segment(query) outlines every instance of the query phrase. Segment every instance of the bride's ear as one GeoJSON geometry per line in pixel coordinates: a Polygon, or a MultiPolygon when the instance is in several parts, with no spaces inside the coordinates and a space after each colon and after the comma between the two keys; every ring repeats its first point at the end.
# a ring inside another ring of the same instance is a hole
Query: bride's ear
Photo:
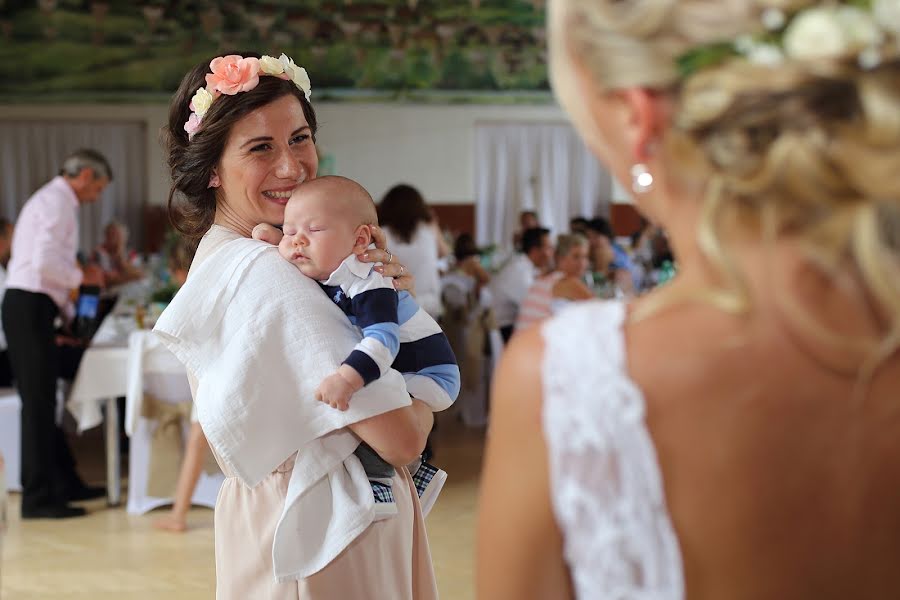
{"type": "Polygon", "coordinates": [[[372,241],[372,236],[371,231],[368,225],[364,224],[356,228],[355,234],[354,253],[358,253],[368,248],[372,241]]]}

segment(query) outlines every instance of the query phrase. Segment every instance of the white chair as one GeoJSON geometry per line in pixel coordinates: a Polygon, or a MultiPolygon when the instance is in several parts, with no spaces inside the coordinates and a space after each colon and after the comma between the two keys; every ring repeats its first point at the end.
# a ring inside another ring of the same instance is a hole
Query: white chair
{"type": "MultiPolygon", "coordinates": [[[[148,487],[151,466],[151,444],[158,421],[141,416],[144,395],[150,395],[158,401],[175,405],[191,401],[191,393],[184,367],[161,343],[157,337],[148,331],[135,331],[129,337],[128,384],[126,399],[126,431],[130,437],[127,512],[131,514],[143,514],[155,508],[173,503],[173,497],[149,496],[148,487]]],[[[202,473],[192,497],[192,504],[213,507],[224,477],[221,473],[212,474],[202,473]]],[[[189,424],[185,423],[183,439],[187,439],[189,424]]],[[[181,466],[177,464],[171,467],[177,471],[181,466]]]]}
{"type": "MultiPolygon", "coordinates": [[[[19,492],[22,490],[21,483],[21,400],[15,388],[0,388],[0,454],[4,456],[5,468],[5,485],[7,491],[19,492]]],[[[56,423],[61,425],[64,410],[65,390],[65,384],[64,380],[59,380],[57,390],[56,423]]]]}
{"type": "Polygon", "coordinates": [[[0,454],[4,456],[5,468],[5,489],[9,491],[21,491],[20,470],[20,450],[21,423],[20,418],[21,400],[15,388],[0,388],[0,454]]]}
{"type": "Polygon", "coordinates": [[[460,393],[455,405],[464,424],[470,427],[485,427],[488,421],[488,398],[492,373],[503,348],[502,339],[496,327],[488,327],[494,320],[489,314],[492,304],[488,288],[481,289],[478,295],[475,291],[476,287],[474,278],[458,271],[452,271],[442,278],[442,299],[445,309],[442,324],[460,365],[462,379],[460,393]],[[484,350],[485,339],[491,353],[485,357],[484,350]]]}

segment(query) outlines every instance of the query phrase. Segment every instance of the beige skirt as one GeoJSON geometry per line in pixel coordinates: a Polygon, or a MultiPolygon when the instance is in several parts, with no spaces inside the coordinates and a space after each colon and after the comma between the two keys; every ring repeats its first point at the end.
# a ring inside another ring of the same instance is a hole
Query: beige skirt
{"type": "Polygon", "coordinates": [[[398,512],[395,516],[374,523],[323,570],[306,579],[285,583],[276,583],[273,575],[272,550],[275,527],[281,514],[293,463],[291,459],[251,490],[233,477],[228,477],[223,484],[216,503],[215,516],[216,597],[220,600],[436,600],[438,596],[422,513],[412,480],[406,469],[398,469],[392,485],[398,512]]]}

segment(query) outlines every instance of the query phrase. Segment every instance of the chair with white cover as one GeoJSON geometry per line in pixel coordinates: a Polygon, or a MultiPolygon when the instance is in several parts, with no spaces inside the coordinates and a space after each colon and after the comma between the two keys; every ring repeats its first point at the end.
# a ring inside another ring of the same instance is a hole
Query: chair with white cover
{"type": "MultiPolygon", "coordinates": [[[[130,438],[127,513],[141,514],[173,502],[174,485],[181,463],[182,441],[187,439],[191,409],[191,392],[184,367],[171,352],[162,345],[157,336],[148,331],[140,330],[132,333],[129,338],[128,383],[126,398],[126,431],[130,438]],[[158,442],[156,457],[153,451],[155,435],[160,427],[169,428],[175,427],[180,436],[178,452],[174,455],[168,452],[160,456],[158,442]],[[158,477],[161,472],[165,474],[165,483],[160,486],[160,481],[151,481],[151,477],[158,477]],[[165,465],[153,464],[153,460],[165,461],[165,465]]],[[[192,504],[213,507],[224,477],[219,471],[213,474],[204,472],[200,476],[192,498],[192,504]]]]}
{"type": "Polygon", "coordinates": [[[21,400],[15,388],[0,388],[0,453],[4,457],[5,467],[5,486],[7,491],[21,491],[20,471],[21,407],[21,400]]]}
{"type": "Polygon", "coordinates": [[[456,356],[461,375],[461,389],[455,405],[464,424],[471,427],[484,427],[488,421],[488,392],[493,371],[503,349],[503,342],[493,317],[491,297],[488,288],[477,289],[475,278],[454,269],[442,278],[442,300],[444,307],[442,326],[456,356]]]}
{"type": "MultiPolygon", "coordinates": [[[[5,483],[7,491],[20,492],[22,488],[21,483],[21,399],[15,388],[0,388],[0,453],[4,457],[5,467],[5,483]]],[[[56,412],[55,417],[58,426],[62,423],[65,402],[66,382],[58,380],[56,412]]]]}

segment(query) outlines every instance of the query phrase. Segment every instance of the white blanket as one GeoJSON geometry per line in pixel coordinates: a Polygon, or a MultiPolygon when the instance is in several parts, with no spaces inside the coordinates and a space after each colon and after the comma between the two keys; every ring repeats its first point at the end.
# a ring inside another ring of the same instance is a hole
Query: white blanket
{"type": "Polygon", "coordinates": [[[341,412],[313,399],[315,389],[324,377],[334,372],[360,339],[360,333],[312,280],[305,277],[279,256],[276,247],[247,238],[228,242],[196,268],[156,324],[155,331],[198,380],[195,400],[202,429],[219,458],[244,484],[253,487],[296,451],[297,455],[283,511],[276,530],[273,551],[276,578],[281,581],[309,576],[324,567],[372,522],[374,505],[370,484],[353,451],[360,441],[345,427],[360,420],[411,404],[401,374],[392,370],[354,395],[349,411],[341,412]]]}

